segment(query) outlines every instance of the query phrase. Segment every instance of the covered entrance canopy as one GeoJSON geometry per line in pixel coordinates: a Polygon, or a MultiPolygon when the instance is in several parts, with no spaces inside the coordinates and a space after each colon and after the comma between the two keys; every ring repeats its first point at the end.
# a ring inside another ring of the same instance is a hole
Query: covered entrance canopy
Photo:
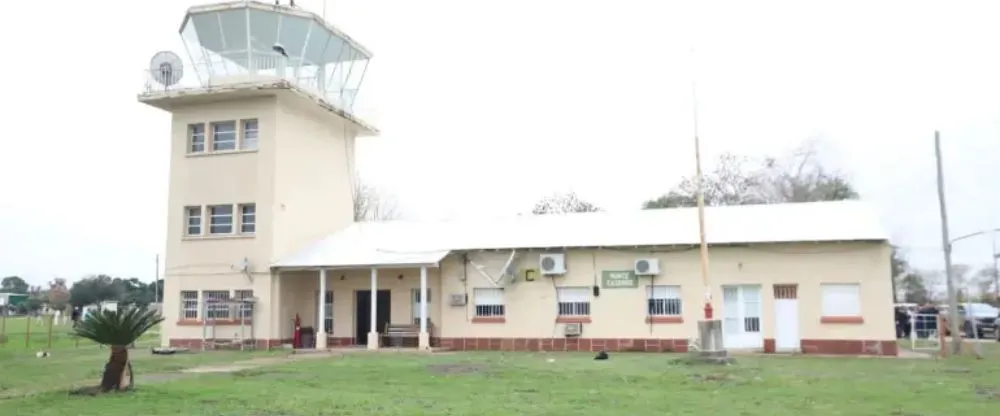
{"type": "MultiPolygon", "coordinates": [[[[420,310],[418,347],[422,349],[430,349],[430,338],[427,319],[428,282],[427,269],[438,267],[441,261],[451,250],[431,250],[415,251],[402,244],[389,244],[363,232],[363,228],[356,225],[327,237],[300,251],[271,265],[273,272],[311,270],[318,271],[319,280],[317,322],[322,322],[327,315],[326,302],[323,298],[327,292],[327,277],[330,270],[353,270],[371,268],[370,289],[364,292],[370,298],[364,300],[370,310],[366,315],[369,321],[366,326],[369,330],[366,337],[368,349],[377,349],[379,345],[379,327],[380,311],[379,304],[387,302],[387,296],[379,297],[378,269],[420,268],[419,306],[420,310]]],[[[324,325],[318,325],[316,348],[326,348],[326,329],[324,325]]]]}

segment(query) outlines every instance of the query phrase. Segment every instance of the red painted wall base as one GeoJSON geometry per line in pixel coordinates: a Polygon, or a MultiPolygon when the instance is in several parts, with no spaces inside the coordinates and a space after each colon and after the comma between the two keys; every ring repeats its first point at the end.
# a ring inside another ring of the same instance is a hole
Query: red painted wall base
{"type": "MultiPolygon", "coordinates": [[[[634,339],[560,338],[440,338],[436,337],[431,339],[431,346],[460,351],[543,351],[594,352],[598,351],[619,352],[688,352],[688,339],[634,339]]],[[[801,340],[801,352],[805,354],[846,355],[870,355],[893,356],[899,354],[897,341],[830,340],[801,340]]],[[[353,337],[328,337],[327,346],[332,347],[349,347],[358,345],[353,337]]],[[[202,341],[198,339],[170,339],[170,346],[200,349],[202,341]]],[[[272,339],[268,340],[257,340],[257,349],[275,348],[291,343],[291,339],[272,339]]],[[[763,349],[765,353],[775,353],[775,339],[764,339],[763,349]]]]}

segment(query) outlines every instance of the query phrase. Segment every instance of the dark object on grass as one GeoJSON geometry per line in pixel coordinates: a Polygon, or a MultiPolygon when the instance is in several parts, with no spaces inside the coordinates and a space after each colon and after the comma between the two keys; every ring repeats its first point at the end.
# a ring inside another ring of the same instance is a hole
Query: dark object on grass
{"type": "Polygon", "coordinates": [[[82,320],[75,329],[76,335],[93,341],[99,344],[110,346],[110,356],[105,366],[100,385],[101,392],[118,391],[131,389],[134,384],[134,379],[131,365],[129,359],[127,346],[133,343],[145,333],[163,320],[156,311],[133,307],[121,307],[116,310],[106,310],[88,315],[86,319],[82,320]]]}
{"type": "Polygon", "coordinates": [[[151,349],[151,353],[155,355],[172,355],[178,353],[187,353],[191,351],[186,348],[161,347],[155,347],[151,349]]]}
{"type": "Polygon", "coordinates": [[[604,351],[600,351],[594,358],[594,360],[607,360],[609,359],[609,355],[604,351]]]}

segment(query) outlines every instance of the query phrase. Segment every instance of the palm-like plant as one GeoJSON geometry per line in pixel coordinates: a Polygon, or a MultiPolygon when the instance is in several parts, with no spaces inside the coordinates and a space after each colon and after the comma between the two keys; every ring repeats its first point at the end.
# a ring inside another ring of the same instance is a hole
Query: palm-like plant
{"type": "Polygon", "coordinates": [[[76,326],[75,333],[80,337],[91,340],[99,344],[109,346],[111,350],[109,359],[104,369],[100,386],[102,391],[121,390],[131,389],[133,382],[132,370],[128,355],[128,346],[133,343],[145,333],[163,320],[156,311],[137,307],[123,307],[113,311],[107,310],[89,315],[76,326]]]}

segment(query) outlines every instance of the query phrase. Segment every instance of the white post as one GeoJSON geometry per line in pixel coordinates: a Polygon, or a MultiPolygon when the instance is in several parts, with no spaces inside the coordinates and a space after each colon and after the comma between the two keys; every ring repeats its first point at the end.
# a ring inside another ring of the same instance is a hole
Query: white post
{"type": "Polygon", "coordinates": [[[430,343],[427,325],[428,310],[427,299],[427,293],[428,289],[427,284],[427,267],[425,266],[420,269],[420,318],[419,322],[420,326],[420,330],[418,338],[418,348],[422,350],[430,349],[430,343]]]}
{"type": "Polygon", "coordinates": [[[321,269],[319,275],[319,286],[317,315],[316,338],[316,349],[327,349],[327,335],[325,331],[325,317],[326,313],[325,306],[325,296],[326,290],[327,270],[325,269],[321,269]]]}
{"type": "Polygon", "coordinates": [[[367,348],[371,350],[377,350],[379,347],[379,334],[377,326],[377,278],[378,276],[376,267],[371,269],[370,294],[370,330],[368,336],[367,348]]]}

